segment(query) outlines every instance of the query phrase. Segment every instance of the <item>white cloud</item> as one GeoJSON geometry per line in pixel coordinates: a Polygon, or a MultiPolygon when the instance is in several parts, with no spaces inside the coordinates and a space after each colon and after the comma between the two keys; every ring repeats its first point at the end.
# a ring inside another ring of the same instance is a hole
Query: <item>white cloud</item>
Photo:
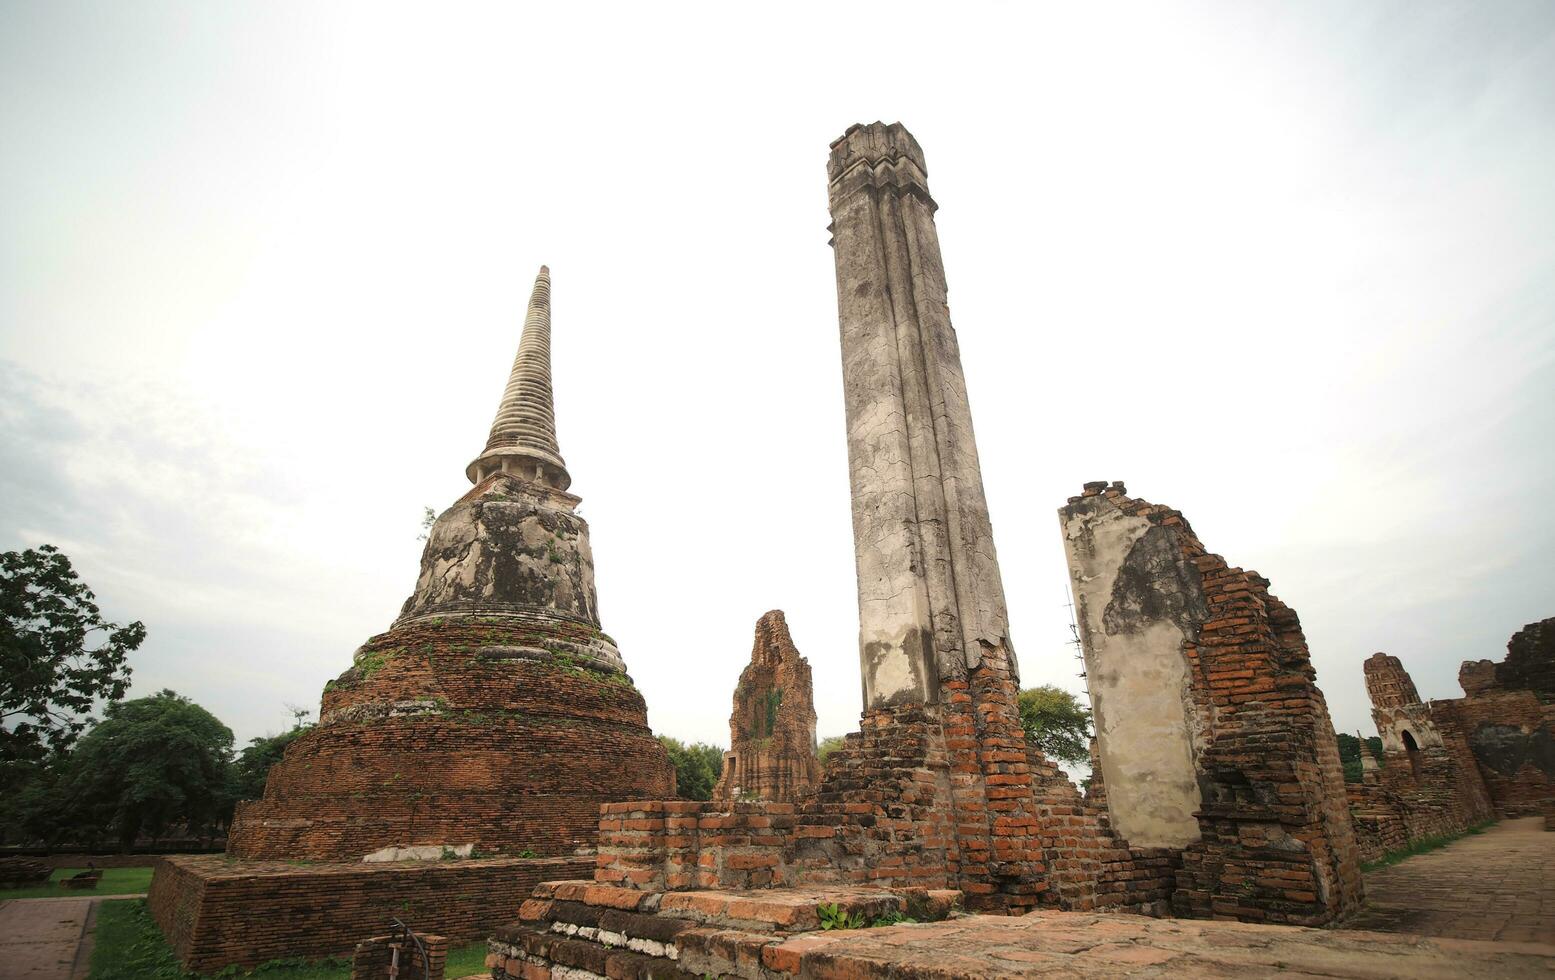
{"type": "Polygon", "coordinates": [[[115,615],[148,621],[136,691],[171,685],[211,707],[244,737],[285,723],[284,702],[310,703],[359,642],[388,625],[414,578],[419,507],[452,502],[495,409],[536,265],[554,269],[559,436],[593,530],[602,611],[663,732],[722,742],[730,694],[761,612],[780,606],[815,670],[822,735],[852,729],[858,708],[850,525],[823,168],[827,143],[853,121],[901,118],[925,145],[1015,634],[1027,679],[1076,687],[1054,510],[1087,479],[1124,478],[1135,493],[1183,509],[1210,548],[1265,574],[1301,615],[1338,725],[1367,725],[1359,662],[1376,648],[1402,655],[1427,696],[1451,696],[1459,659],[1493,656],[1521,624],[1550,614],[1555,415],[1555,188],[1555,19],[1544,4],[1309,6],[1146,4],[1116,8],[989,6],[589,7],[462,6],[437,18],[393,7],[9,6],[0,15],[0,350],[9,363],[0,397],[0,543],[62,545],[115,615]]]}

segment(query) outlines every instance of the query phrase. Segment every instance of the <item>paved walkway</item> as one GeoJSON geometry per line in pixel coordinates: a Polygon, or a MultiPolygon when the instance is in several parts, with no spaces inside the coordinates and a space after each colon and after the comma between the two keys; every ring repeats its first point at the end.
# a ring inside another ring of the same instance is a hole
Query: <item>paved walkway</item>
{"type": "Polygon", "coordinates": [[[86,956],[78,956],[78,951],[89,953],[88,935],[95,918],[95,898],[70,898],[66,899],[20,899],[0,902],[0,978],[7,980],[77,980],[86,974],[86,956]]]}
{"type": "Polygon", "coordinates": [[[1543,817],[1504,820],[1481,834],[1464,837],[1441,849],[1416,856],[1365,875],[1366,904],[1361,913],[1344,924],[1348,929],[1408,933],[1447,938],[1555,944],[1555,832],[1543,831],[1543,817]]]}

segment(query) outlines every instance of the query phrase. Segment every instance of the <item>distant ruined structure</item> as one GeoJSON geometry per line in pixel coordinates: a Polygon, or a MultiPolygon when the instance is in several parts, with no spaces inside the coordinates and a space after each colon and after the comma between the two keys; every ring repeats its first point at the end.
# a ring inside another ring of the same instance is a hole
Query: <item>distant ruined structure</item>
{"type": "Polygon", "coordinates": [[[1465,697],[1432,702],[1432,717],[1444,732],[1454,733],[1467,741],[1497,812],[1509,817],[1555,812],[1555,617],[1526,625],[1509,639],[1506,659],[1498,663],[1485,660],[1463,663],[1458,677],[1465,697]]]}
{"type": "Polygon", "coordinates": [[[1527,625],[1511,637],[1505,662],[1464,662],[1458,675],[1465,697],[1422,702],[1400,659],[1379,652],[1365,662],[1365,675],[1377,729],[1383,741],[1384,765],[1368,765],[1361,784],[1348,787],[1364,860],[1372,860],[1422,838],[1453,833],[1494,818],[1555,814],[1555,618],[1527,625]]]}
{"type": "Polygon", "coordinates": [[[1090,692],[1107,809],[1118,831],[1136,843],[1183,849],[1172,904],[1179,915],[1318,925],[1343,917],[1358,908],[1363,888],[1336,739],[1296,613],[1269,592],[1269,581],[1208,552],[1180,512],[1127,496],[1123,483],[1095,482],[1059,511],[1090,692]]]}
{"type": "Polygon", "coordinates": [[[198,969],[276,957],[340,952],[425,898],[416,928],[456,938],[480,933],[543,874],[554,878],[594,847],[601,803],[673,794],[675,770],[647,725],[645,707],[612,640],[600,629],[588,532],[556,441],[550,370],[550,275],[543,266],[534,284],[519,348],[485,448],[466,470],[473,487],[434,521],[425,547],[416,586],[391,628],[358,648],[351,667],[325,688],[318,724],[294,741],[269,773],[263,798],[239,804],[229,832],[228,857],[247,861],[372,862],[425,858],[420,867],[400,865],[362,905],[322,923],[306,902],[288,910],[285,896],[305,897],[327,866],[270,877],[275,893],[253,890],[254,866],[194,862],[158,872],[149,903],[185,964],[198,969]],[[258,921],[249,904],[258,902],[275,951],[256,941],[232,948],[244,929],[217,923],[258,921]],[[514,859],[478,876],[477,860],[439,869],[448,858],[514,859]],[[372,920],[341,947],[338,932],[366,915],[372,920]],[[566,857],[560,866],[525,864],[536,857],[566,857]]]}
{"type": "Polygon", "coordinates": [[[1494,817],[1494,810],[1476,764],[1465,740],[1456,732],[1443,732],[1433,721],[1431,708],[1422,703],[1413,682],[1398,658],[1378,652],[1364,662],[1364,675],[1386,764],[1380,767],[1362,742],[1363,781],[1347,786],[1362,859],[1370,862],[1422,838],[1456,833],[1494,817]]]}
{"type": "Polygon", "coordinates": [[[730,721],[730,750],[724,754],[724,770],[713,792],[713,800],[790,802],[813,788],[820,778],[820,765],[816,750],[816,717],[810,666],[792,642],[782,610],[772,610],[757,622],[751,661],[742,673],[734,694],[734,708],[730,721]]]}

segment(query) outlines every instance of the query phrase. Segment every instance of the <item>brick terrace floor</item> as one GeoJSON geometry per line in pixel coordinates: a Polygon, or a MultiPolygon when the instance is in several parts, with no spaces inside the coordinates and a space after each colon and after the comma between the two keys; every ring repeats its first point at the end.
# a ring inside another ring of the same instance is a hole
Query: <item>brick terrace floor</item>
{"type": "Polygon", "coordinates": [[[1555,944],[1555,832],[1543,831],[1543,817],[1504,820],[1479,835],[1464,837],[1438,850],[1415,856],[1365,875],[1366,903],[1361,913],[1345,923],[1345,928],[1466,939],[1555,944]]]}
{"type": "Polygon", "coordinates": [[[778,968],[805,977],[917,980],[1035,977],[1099,980],[1139,977],[1167,978],[1326,977],[1449,980],[1466,977],[1505,980],[1546,980],[1555,974],[1555,946],[1530,943],[1491,942],[1200,920],[1168,920],[1117,914],[1037,912],[1021,917],[971,916],[935,923],[800,935],[762,953],[778,968]]]}

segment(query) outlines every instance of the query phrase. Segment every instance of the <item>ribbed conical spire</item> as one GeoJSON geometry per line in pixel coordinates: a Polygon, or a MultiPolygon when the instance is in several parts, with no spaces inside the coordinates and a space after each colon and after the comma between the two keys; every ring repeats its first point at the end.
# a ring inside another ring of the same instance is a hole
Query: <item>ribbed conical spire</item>
{"type": "Polygon", "coordinates": [[[550,279],[548,267],[542,265],[533,288],[518,351],[484,452],[467,467],[467,475],[474,484],[499,470],[564,491],[570,484],[570,476],[560,455],[555,430],[550,353],[550,279]]]}

